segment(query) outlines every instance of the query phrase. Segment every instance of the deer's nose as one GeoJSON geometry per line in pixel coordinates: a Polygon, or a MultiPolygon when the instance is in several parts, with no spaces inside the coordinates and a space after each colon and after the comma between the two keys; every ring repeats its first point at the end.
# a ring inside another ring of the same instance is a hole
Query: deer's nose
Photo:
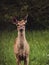
{"type": "Polygon", "coordinates": [[[24,31],[22,30],[24,29],[20,29],[20,32],[24,31]]]}

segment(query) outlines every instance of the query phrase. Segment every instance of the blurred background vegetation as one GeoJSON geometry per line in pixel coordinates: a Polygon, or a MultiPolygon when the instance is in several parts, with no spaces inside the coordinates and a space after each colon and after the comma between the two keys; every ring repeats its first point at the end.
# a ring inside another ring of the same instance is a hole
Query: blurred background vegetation
{"type": "Polygon", "coordinates": [[[11,22],[13,20],[11,20],[14,16],[18,16],[19,18],[24,16],[24,15],[28,14],[27,30],[28,29],[32,30],[33,29],[45,29],[45,28],[49,29],[49,0],[11,0],[13,1],[9,0],[0,0],[0,27],[1,29],[5,28],[3,29],[7,28],[11,28],[9,27],[14,28],[15,28],[15,24],[14,26],[11,22]]]}

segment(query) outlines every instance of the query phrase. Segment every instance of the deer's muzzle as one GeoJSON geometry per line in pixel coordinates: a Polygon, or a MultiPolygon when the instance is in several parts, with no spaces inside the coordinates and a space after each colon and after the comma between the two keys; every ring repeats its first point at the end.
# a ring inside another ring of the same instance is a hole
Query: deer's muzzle
{"type": "Polygon", "coordinates": [[[24,29],[20,29],[20,32],[24,31],[22,30],[24,29]]]}

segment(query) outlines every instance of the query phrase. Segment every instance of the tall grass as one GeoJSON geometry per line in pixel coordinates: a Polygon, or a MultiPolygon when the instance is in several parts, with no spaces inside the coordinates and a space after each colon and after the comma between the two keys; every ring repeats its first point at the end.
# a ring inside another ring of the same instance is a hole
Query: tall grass
{"type": "MultiPolygon", "coordinates": [[[[49,31],[47,30],[43,31],[35,31],[29,32],[31,31],[26,31],[26,38],[30,46],[30,58],[29,65],[49,65],[49,31]]],[[[9,32],[11,31],[6,31],[0,32],[0,65],[16,65],[16,61],[15,56],[13,50],[14,41],[17,36],[17,31],[15,30],[13,31],[9,32]]]]}

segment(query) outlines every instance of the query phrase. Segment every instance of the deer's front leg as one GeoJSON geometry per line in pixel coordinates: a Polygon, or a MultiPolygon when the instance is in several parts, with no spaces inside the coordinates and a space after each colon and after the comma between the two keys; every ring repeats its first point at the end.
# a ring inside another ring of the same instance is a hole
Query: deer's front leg
{"type": "Polygon", "coordinates": [[[21,65],[21,60],[18,58],[16,59],[17,65],[21,65]]]}
{"type": "Polygon", "coordinates": [[[24,65],[29,65],[29,57],[27,57],[24,61],[24,65]]]}

